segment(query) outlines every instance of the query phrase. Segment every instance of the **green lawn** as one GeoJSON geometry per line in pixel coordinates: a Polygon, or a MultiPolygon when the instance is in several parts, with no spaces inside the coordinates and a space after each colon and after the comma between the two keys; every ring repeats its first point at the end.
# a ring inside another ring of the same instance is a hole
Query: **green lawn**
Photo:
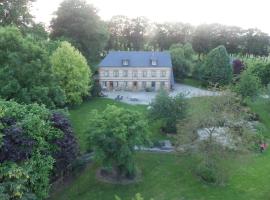
{"type": "MultiPolygon", "coordinates": [[[[136,156],[138,167],[142,170],[143,178],[142,182],[126,186],[112,185],[98,182],[95,178],[95,172],[98,166],[95,164],[90,165],[72,182],[62,188],[58,188],[52,195],[51,200],[114,200],[114,195],[118,195],[125,200],[130,200],[135,193],[140,193],[148,200],[151,196],[156,200],[259,200],[270,199],[270,155],[269,150],[263,154],[244,156],[240,159],[236,160],[232,159],[225,163],[231,165],[234,170],[226,186],[216,186],[203,184],[200,180],[191,173],[190,168],[191,162],[189,157],[185,156],[179,156],[172,154],[138,153],[136,156]]],[[[142,113],[146,112],[146,106],[133,106],[112,101],[105,99],[95,99],[85,103],[81,106],[71,110],[71,118],[79,139],[82,149],[84,149],[85,141],[84,130],[87,126],[87,119],[91,117],[90,112],[93,109],[103,110],[107,104],[113,104],[131,109],[137,110],[142,113]]],[[[270,109],[268,104],[263,99],[249,104],[253,111],[260,115],[261,121],[265,123],[267,128],[269,128],[270,118],[270,109]]],[[[190,112],[196,112],[197,109],[203,109],[203,105],[207,105],[206,98],[190,98],[191,107],[190,112]]]]}

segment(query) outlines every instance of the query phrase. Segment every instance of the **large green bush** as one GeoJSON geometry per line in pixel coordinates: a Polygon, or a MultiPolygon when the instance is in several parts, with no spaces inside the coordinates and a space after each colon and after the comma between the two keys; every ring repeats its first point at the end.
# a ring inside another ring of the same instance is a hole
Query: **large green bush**
{"type": "Polygon", "coordinates": [[[253,74],[257,76],[260,80],[263,85],[265,86],[270,83],[270,62],[255,62],[251,64],[248,67],[248,71],[253,74]]]}
{"type": "Polygon", "coordinates": [[[1,27],[0,30],[0,97],[7,100],[13,99],[22,103],[30,103],[35,102],[40,104],[44,104],[50,107],[63,106],[65,102],[65,95],[52,76],[49,57],[46,51],[39,46],[39,44],[28,38],[24,38],[18,29],[13,27],[1,27]]]}
{"type": "Polygon", "coordinates": [[[176,124],[178,120],[180,120],[184,119],[187,113],[187,102],[184,98],[184,94],[180,94],[174,97],[169,96],[168,92],[164,90],[161,90],[158,94],[155,99],[151,104],[151,108],[149,111],[148,115],[150,119],[155,120],[160,120],[164,129],[165,132],[170,133],[176,133],[176,124]]]}
{"type": "Polygon", "coordinates": [[[244,98],[251,97],[251,98],[256,97],[259,93],[259,92],[261,85],[260,80],[256,75],[249,72],[249,71],[245,71],[240,75],[240,79],[239,81],[234,87],[234,91],[238,93],[238,94],[244,98]]]}
{"type": "MultiPolygon", "coordinates": [[[[64,131],[65,121],[61,120],[59,121],[46,107],[37,105],[38,104],[23,105],[10,101],[6,101],[0,100],[0,134],[1,138],[0,153],[0,199],[28,199],[45,199],[48,195],[50,181],[54,166],[62,166],[63,171],[69,163],[63,163],[62,159],[65,151],[73,153],[70,149],[74,145],[68,141],[66,136],[66,131],[64,131]],[[64,146],[67,142],[69,149],[64,146]]],[[[70,138],[70,130],[67,137],[70,138]]],[[[73,155],[68,155],[71,157],[74,159],[73,155]]]]}
{"type": "Polygon", "coordinates": [[[218,46],[218,47],[210,51],[205,60],[202,72],[203,72],[203,76],[202,77],[206,82],[215,84],[217,83],[221,85],[229,84],[232,79],[232,67],[230,63],[230,59],[228,54],[224,46],[218,46]]]}

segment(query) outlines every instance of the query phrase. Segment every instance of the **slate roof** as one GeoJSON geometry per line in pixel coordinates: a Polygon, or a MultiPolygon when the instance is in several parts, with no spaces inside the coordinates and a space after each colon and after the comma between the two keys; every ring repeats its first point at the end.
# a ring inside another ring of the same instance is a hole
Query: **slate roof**
{"type": "Polygon", "coordinates": [[[101,62],[98,66],[101,67],[122,67],[120,66],[127,67],[172,67],[171,58],[170,53],[166,51],[162,52],[142,51],[111,51],[101,62]],[[123,66],[122,63],[123,60],[129,60],[129,65],[127,66],[123,66]],[[153,59],[157,60],[157,65],[153,66],[152,64],[151,66],[151,60],[153,59]]]}

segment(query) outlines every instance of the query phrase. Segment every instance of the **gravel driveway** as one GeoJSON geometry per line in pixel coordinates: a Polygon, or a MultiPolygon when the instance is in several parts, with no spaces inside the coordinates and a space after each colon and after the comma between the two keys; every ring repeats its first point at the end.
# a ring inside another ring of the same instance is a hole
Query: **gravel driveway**
{"type": "MultiPolygon", "coordinates": [[[[138,104],[147,105],[154,99],[157,94],[157,92],[148,92],[142,91],[138,92],[122,91],[111,91],[109,92],[102,92],[107,95],[108,95],[107,98],[114,99],[118,96],[118,95],[123,96],[123,100],[120,101],[123,102],[130,104],[138,104]],[[131,101],[131,99],[136,99],[139,101],[131,101]]],[[[187,98],[203,96],[215,96],[219,95],[219,93],[194,87],[192,86],[181,84],[175,84],[174,89],[174,90],[170,92],[170,96],[174,96],[180,93],[185,93],[187,98]]]]}

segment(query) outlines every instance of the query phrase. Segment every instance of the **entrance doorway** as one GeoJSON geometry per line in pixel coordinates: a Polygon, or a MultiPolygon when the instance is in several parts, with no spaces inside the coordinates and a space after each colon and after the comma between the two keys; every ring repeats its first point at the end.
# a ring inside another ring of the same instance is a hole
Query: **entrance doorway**
{"type": "Polygon", "coordinates": [[[110,81],[109,84],[109,89],[113,89],[113,81],[110,81]]]}
{"type": "Polygon", "coordinates": [[[138,89],[138,83],[139,82],[135,81],[133,83],[133,89],[136,90],[138,89]]]}

